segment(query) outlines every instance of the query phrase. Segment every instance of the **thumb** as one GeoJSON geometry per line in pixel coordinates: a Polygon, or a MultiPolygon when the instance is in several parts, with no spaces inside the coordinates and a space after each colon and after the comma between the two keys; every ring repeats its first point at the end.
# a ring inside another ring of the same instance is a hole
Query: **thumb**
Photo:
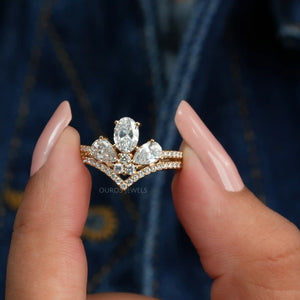
{"type": "Polygon", "coordinates": [[[299,292],[300,260],[300,235],[297,227],[284,218],[267,207],[252,194],[244,185],[233,162],[223,148],[212,135],[197,115],[187,103],[183,101],[178,108],[175,120],[177,126],[184,140],[182,147],[183,153],[183,169],[175,175],[172,185],[172,189],[175,207],[181,221],[197,250],[204,268],[210,277],[215,279],[212,290],[212,299],[246,299],[250,298],[269,299],[276,294],[282,297],[299,292]]]}
{"type": "Polygon", "coordinates": [[[89,173],[82,163],[80,155],[80,140],[77,131],[71,127],[67,127],[71,117],[70,109],[67,102],[63,102],[48,123],[36,146],[33,158],[32,173],[36,172],[30,179],[25,190],[23,199],[16,216],[9,255],[7,271],[6,300],[23,299],[86,299],[87,264],[84,249],[80,237],[87,215],[90,194],[91,182],[89,173]]]}

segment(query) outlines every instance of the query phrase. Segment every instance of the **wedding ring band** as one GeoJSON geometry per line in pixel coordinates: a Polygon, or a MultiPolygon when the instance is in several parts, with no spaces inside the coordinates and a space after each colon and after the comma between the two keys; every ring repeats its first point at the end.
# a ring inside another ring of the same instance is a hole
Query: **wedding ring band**
{"type": "Polygon", "coordinates": [[[135,182],[147,175],[161,170],[172,169],[182,169],[182,151],[162,150],[161,145],[152,139],[140,146],[137,146],[139,135],[139,131],[140,123],[136,122],[132,119],[128,117],[124,117],[115,122],[114,135],[114,145],[107,138],[100,136],[91,146],[85,145],[81,145],[81,155],[83,163],[90,165],[100,170],[113,180],[117,184],[121,190],[125,191],[129,187],[135,182]]]}

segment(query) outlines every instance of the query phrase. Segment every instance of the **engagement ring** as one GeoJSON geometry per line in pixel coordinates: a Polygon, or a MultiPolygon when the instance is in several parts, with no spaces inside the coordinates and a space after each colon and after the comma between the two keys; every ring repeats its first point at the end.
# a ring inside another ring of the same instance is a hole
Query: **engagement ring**
{"type": "Polygon", "coordinates": [[[132,119],[128,117],[124,117],[115,122],[114,135],[114,144],[113,146],[107,138],[100,136],[91,146],[81,145],[81,156],[84,163],[92,166],[100,170],[108,176],[124,191],[135,182],[147,175],[161,170],[170,169],[180,169],[182,166],[182,151],[163,150],[159,143],[152,139],[140,146],[137,146],[139,138],[139,131],[140,123],[136,122],[132,119]]]}

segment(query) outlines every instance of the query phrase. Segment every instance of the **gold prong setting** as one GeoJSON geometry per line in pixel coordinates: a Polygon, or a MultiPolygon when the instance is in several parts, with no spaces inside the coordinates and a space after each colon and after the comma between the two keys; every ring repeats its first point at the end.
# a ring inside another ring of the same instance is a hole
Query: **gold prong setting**
{"type": "Polygon", "coordinates": [[[107,138],[100,136],[98,140],[94,141],[91,146],[81,145],[81,156],[84,163],[98,169],[104,173],[114,181],[118,185],[120,189],[124,191],[134,183],[140,179],[150,174],[161,170],[170,169],[178,169],[182,168],[182,151],[162,150],[160,145],[153,139],[140,146],[137,146],[139,135],[138,128],[142,125],[130,118],[126,117],[116,121],[115,120],[114,139],[115,144],[111,144],[107,138]],[[122,178],[121,176],[127,176],[127,178],[122,178]]]}

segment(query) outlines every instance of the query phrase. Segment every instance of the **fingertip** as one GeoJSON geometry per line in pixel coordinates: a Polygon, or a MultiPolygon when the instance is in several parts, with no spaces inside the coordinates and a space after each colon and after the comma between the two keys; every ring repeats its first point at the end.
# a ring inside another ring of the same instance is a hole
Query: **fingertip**
{"type": "Polygon", "coordinates": [[[189,106],[189,105],[186,100],[181,100],[181,101],[178,106],[176,111],[174,120],[177,127],[178,127],[178,122],[180,122],[180,120],[187,106],[189,106]]]}
{"type": "Polygon", "coordinates": [[[63,131],[69,124],[72,118],[72,114],[69,102],[64,100],[57,108],[49,120],[42,132],[37,142],[33,152],[30,172],[30,176],[34,175],[46,162],[53,148],[60,136],[63,131]]]}
{"type": "Polygon", "coordinates": [[[183,153],[183,168],[175,173],[172,183],[172,188],[174,192],[174,197],[179,198],[181,196],[185,198],[189,195],[196,194],[201,197],[202,193],[206,194],[209,191],[213,190],[215,191],[220,190],[218,186],[213,180],[210,176],[205,169],[197,155],[190,146],[183,142],[180,147],[180,149],[183,153]]]}
{"type": "Polygon", "coordinates": [[[64,149],[69,151],[73,149],[74,150],[76,151],[77,150],[79,145],[80,145],[80,136],[78,132],[75,128],[71,126],[67,126],[62,132],[59,138],[58,139],[53,151],[50,155],[49,158],[51,158],[50,156],[53,156],[53,152],[58,152],[63,150],[64,149]]]}
{"type": "Polygon", "coordinates": [[[172,183],[172,191],[174,204],[177,214],[183,225],[192,239],[195,237],[194,232],[198,228],[219,214],[222,191],[219,186],[215,183],[206,171],[201,162],[195,153],[187,144],[183,142],[181,148],[183,152],[183,168],[175,174],[172,183]]]}
{"type": "Polygon", "coordinates": [[[195,111],[186,101],[182,101],[177,110],[175,117],[175,121],[177,128],[183,139],[194,151],[198,156],[206,170],[215,181],[226,190],[237,192],[241,190],[244,186],[243,182],[233,161],[229,155],[213,134],[207,127],[195,111]]]}
{"type": "Polygon", "coordinates": [[[71,126],[67,126],[62,133],[57,142],[55,146],[50,154],[48,159],[45,164],[45,168],[49,172],[55,171],[56,173],[63,172],[63,174],[72,176],[77,174],[78,171],[80,173],[87,169],[82,162],[80,151],[80,136],[77,130],[71,126]]]}
{"type": "Polygon", "coordinates": [[[54,146],[46,162],[30,179],[26,187],[23,199],[16,218],[15,228],[18,228],[20,224],[29,224],[30,228],[40,229],[53,227],[55,231],[59,228],[60,233],[71,233],[80,236],[84,225],[88,209],[91,189],[91,176],[88,170],[83,163],[80,154],[80,137],[78,131],[71,126],[67,126],[63,131],[54,146]]]}

